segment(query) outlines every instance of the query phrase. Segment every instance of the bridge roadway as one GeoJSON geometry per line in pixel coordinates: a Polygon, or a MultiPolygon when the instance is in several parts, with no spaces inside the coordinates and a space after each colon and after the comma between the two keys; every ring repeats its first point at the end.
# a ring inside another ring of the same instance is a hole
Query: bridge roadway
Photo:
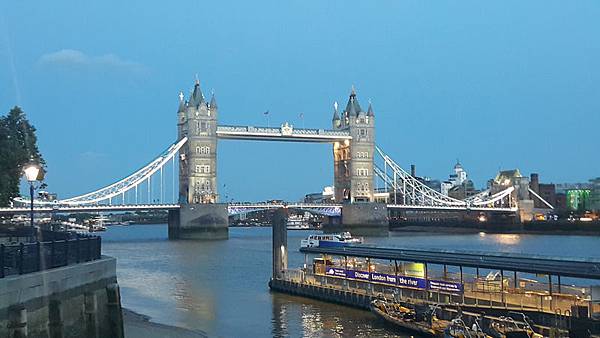
{"type": "Polygon", "coordinates": [[[304,253],[333,255],[392,260],[430,264],[438,264],[461,267],[481,268],[558,276],[600,280],[600,259],[585,258],[566,258],[506,253],[493,253],[441,250],[421,250],[401,248],[375,247],[362,245],[361,246],[335,247],[319,247],[301,248],[300,251],[304,253]]]}
{"type": "Polygon", "coordinates": [[[291,125],[285,124],[280,127],[262,127],[244,126],[222,125],[217,126],[216,136],[220,139],[225,139],[279,141],[304,142],[309,142],[328,143],[339,142],[353,139],[350,135],[349,131],[344,131],[320,129],[294,128],[291,125]]]}
{"type": "MultiPolygon", "coordinates": [[[[175,210],[180,208],[180,204],[116,204],[76,205],[68,206],[49,203],[43,206],[34,206],[34,213],[67,213],[90,212],[108,212],[131,211],[154,210],[175,210]]],[[[312,211],[328,216],[340,216],[343,208],[343,204],[325,203],[232,203],[227,206],[231,215],[248,212],[270,209],[285,208],[312,211]]],[[[420,210],[453,211],[489,211],[507,213],[513,213],[517,211],[517,208],[496,208],[453,206],[431,206],[411,205],[387,204],[387,209],[420,210]]],[[[14,208],[0,208],[0,215],[5,215],[23,213],[30,213],[30,207],[16,207],[14,208]]]]}

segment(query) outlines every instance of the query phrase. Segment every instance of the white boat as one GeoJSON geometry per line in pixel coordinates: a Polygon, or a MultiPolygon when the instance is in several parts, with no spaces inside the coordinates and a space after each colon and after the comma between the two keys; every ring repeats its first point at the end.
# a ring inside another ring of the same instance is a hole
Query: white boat
{"type": "Polygon", "coordinates": [[[337,234],[320,234],[310,235],[307,239],[301,240],[301,247],[340,247],[357,244],[363,244],[363,238],[353,238],[349,232],[344,232],[337,234]]]}
{"type": "Polygon", "coordinates": [[[310,228],[306,218],[302,216],[292,215],[288,218],[287,226],[287,230],[305,230],[310,228]]]}

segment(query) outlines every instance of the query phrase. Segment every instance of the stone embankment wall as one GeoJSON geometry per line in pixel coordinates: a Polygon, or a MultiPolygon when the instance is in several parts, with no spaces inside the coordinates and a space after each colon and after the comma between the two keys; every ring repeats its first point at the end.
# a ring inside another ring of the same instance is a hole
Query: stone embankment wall
{"type": "Polygon", "coordinates": [[[123,337],[121,306],[116,274],[116,259],[104,256],[100,259],[78,264],[21,275],[12,276],[0,279],[0,337],[42,337],[59,338],[66,337],[88,337],[92,338],[107,337],[123,337]]]}

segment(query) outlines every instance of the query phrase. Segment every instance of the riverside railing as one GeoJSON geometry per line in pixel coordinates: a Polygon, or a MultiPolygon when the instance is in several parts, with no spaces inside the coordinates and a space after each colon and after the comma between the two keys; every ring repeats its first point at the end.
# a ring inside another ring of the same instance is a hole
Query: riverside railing
{"type": "Polygon", "coordinates": [[[98,236],[84,236],[78,235],[78,237],[71,239],[4,245],[0,245],[0,278],[12,275],[20,275],[94,260],[101,258],[101,238],[98,236]]]}

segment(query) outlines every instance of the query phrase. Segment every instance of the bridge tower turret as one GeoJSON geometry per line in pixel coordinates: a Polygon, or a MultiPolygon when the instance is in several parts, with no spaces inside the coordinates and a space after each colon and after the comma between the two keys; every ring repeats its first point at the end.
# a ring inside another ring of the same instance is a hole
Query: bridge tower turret
{"type": "MultiPolygon", "coordinates": [[[[214,94],[209,104],[205,99],[197,79],[185,108],[185,113],[180,113],[180,124],[178,128],[180,137],[187,136],[189,141],[182,149],[180,160],[180,188],[179,199],[181,204],[217,203],[216,159],[217,141],[216,133],[218,108],[214,94]]],[[[180,98],[180,111],[182,106],[180,98]]]]}
{"type": "Polygon", "coordinates": [[[337,110],[337,104],[334,111],[333,128],[339,130],[348,130],[352,137],[351,141],[334,143],[334,174],[335,198],[336,202],[374,202],[373,177],[373,159],[375,148],[374,112],[370,103],[367,113],[363,111],[356,96],[354,86],[351,91],[347,105],[339,121],[336,120],[337,110]]]}

